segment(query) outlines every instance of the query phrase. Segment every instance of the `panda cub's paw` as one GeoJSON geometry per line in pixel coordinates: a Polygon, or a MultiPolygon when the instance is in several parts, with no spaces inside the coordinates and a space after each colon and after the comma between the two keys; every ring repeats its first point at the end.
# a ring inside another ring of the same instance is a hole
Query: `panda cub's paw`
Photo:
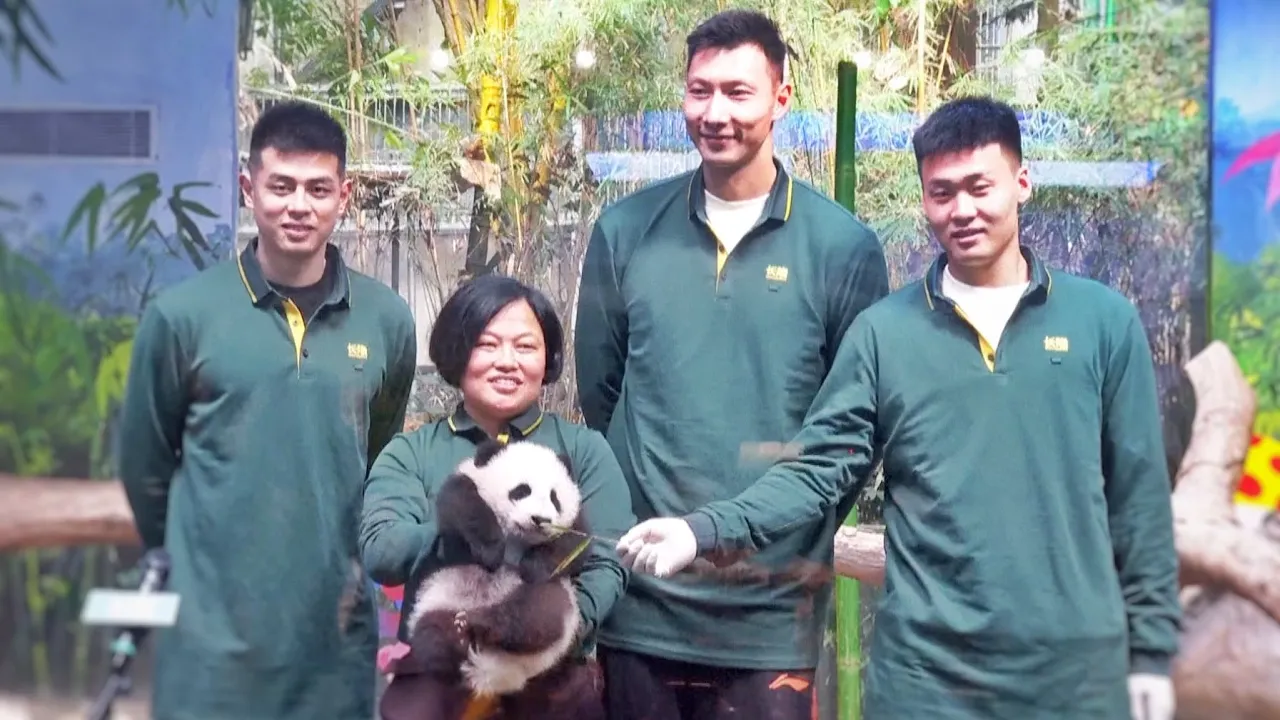
{"type": "Polygon", "coordinates": [[[497,631],[494,627],[492,613],[480,608],[471,612],[459,611],[454,620],[459,623],[459,631],[463,633],[467,644],[471,648],[492,646],[495,642],[495,635],[497,631]]]}
{"type": "Polygon", "coordinates": [[[470,638],[470,629],[467,614],[465,610],[458,610],[454,617],[454,630],[457,632],[459,641],[464,645],[469,644],[470,638]]]}
{"type": "Polygon", "coordinates": [[[505,541],[501,527],[494,513],[480,496],[474,483],[464,475],[455,474],[447,478],[435,501],[435,510],[440,534],[457,536],[465,543],[474,561],[490,572],[496,571],[502,564],[505,553],[505,541]]]}

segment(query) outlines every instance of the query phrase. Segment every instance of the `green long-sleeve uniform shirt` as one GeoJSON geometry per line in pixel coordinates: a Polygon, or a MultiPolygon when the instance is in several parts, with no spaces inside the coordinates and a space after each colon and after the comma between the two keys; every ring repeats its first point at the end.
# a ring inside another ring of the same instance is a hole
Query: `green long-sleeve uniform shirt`
{"type": "Polygon", "coordinates": [[[406,302],[383,284],[345,268],[334,246],[327,253],[328,297],[310,319],[268,284],[254,255],[255,242],[238,257],[168,289],[146,307],[136,337],[120,428],[119,469],[144,545],[165,547],[173,559],[169,588],[182,596],[177,625],[158,634],[153,709],[155,720],[369,720],[373,715],[377,629],[369,579],[358,571],[358,525],[361,490],[371,459],[401,427],[416,365],[416,330],[406,302]]]}
{"type": "MultiPolygon", "coordinates": [[[[394,438],[375,462],[365,486],[360,537],[363,561],[371,576],[382,585],[405,585],[399,633],[407,641],[407,623],[421,580],[439,568],[473,562],[466,545],[455,538],[439,535],[432,501],[449,475],[466,459],[473,457],[478,445],[487,437],[460,405],[452,416],[394,438]]],[[[568,422],[535,406],[511,421],[503,439],[539,443],[569,457],[582,497],[581,510],[594,536],[616,539],[635,523],[619,466],[603,437],[588,428],[568,422]]],[[[597,626],[625,591],[628,575],[610,542],[595,542],[590,546],[587,560],[575,583],[583,627],[582,656],[593,652],[597,626]]]]}
{"type": "Polygon", "coordinates": [[[1180,619],[1168,478],[1152,357],[1138,313],[1121,294],[1090,280],[1047,270],[1026,250],[1032,281],[994,350],[939,290],[944,258],[924,278],[891,295],[855,321],[798,440],[800,458],[778,464],[745,493],[691,514],[703,548],[766,546],[796,524],[810,522],[866,480],[876,453],[882,457],[886,487],[886,587],[877,611],[868,675],[866,715],[877,720],[928,718],[976,720],[1129,720],[1126,674],[1137,672],[1167,673],[1176,648],[1180,619]]]}
{"type": "MultiPolygon", "coordinates": [[[[799,430],[853,317],[889,291],[884,254],[874,234],[842,207],[804,183],[791,179],[777,162],[778,176],[756,226],[727,254],[707,224],[704,186],[700,170],[651,186],[612,205],[598,218],[585,257],[576,325],[577,376],[583,414],[588,425],[606,433],[630,487],[637,517],[683,515],[710,501],[732,498],[756,481],[799,430]]],[[[769,579],[728,582],[679,578],[665,581],[637,573],[600,634],[601,645],[678,660],[735,668],[796,669],[816,666],[826,624],[832,584],[806,585],[812,570],[831,566],[833,534],[855,500],[852,496],[822,515],[797,524],[751,561],[774,572],[769,579]]]]}

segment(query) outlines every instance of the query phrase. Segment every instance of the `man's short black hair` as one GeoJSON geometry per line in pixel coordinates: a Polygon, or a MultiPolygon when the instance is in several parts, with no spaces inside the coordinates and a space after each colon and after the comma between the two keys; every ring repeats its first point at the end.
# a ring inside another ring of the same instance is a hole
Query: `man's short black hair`
{"type": "Polygon", "coordinates": [[[925,159],[935,155],[967,151],[997,143],[1020,163],[1023,159],[1020,127],[1016,112],[1007,104],[985,96],[972,96],[955,99],[939,106],[917,129],[911,139],[919,171],[925,159]]]}
{"type": "Polygon", "coordinates": [[[454,388],[459,388],[475,345],[493,318],[511,303],[523,300],[529,304],[544,336],[546,363],[543,385],[553,384],[560,377],[563,367],[564,341],[562,325],[552,304],[541,292],[511,277],[490,274],[477,277],[461,285],[443,305],[431,331],[428,347],[429,357],[443,380],[454,388]]]}
{"type": "Polygon", "coordinates": [[[740,9],[731,9],[717,13],[700,24],[687,37],[687,51],[686,72],[697,52],[707,49],[731,50],[746,44],[756,45],[762,50],[776,79],[781,83],[785,76],[785,64],[789,49],[776,23],[766,15],[756,11],[740,9]]]}
{"type": "Polygon", "coordinates": [[[301,152],[334,154],[337,158],[340,173],[345,171],[347,141],[342,125],[326,111],[312,104],[300,101],[286,101],[274,105],[263,112],[255,124],[251,135],[249,153],[250,167],[260,167],[262,151],[271,147],[281,153],[301,152]]]}

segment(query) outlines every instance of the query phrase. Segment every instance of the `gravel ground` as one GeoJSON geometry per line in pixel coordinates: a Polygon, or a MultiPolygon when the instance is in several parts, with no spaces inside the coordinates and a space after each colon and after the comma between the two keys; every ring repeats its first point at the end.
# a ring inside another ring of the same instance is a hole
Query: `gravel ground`
{"type": "MultiPolygon", "coordinates": [[[[5,694],[0,696],[0,720],[84,720],[91,703],[91,699],[79,700],[60,698],[35,698],[27,696],[5,694]]],[[[115,704],[112,720],[149,720],[149,706],[145,700],[132,697],[119,699],[115,704]]]]}

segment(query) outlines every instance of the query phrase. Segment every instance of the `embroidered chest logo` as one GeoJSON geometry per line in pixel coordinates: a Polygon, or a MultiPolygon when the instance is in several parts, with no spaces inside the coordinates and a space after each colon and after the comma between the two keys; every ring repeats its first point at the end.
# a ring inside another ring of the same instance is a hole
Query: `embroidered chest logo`
{"type": "Polygon", "coordinates": [[[1046,352],[1063,353],[1067,353],[1069,349],[1069,342],[1067,337],[1063,336],[1045,336],[1044,341],[1044,348],[1046,352]]]}
{"type": "Polygon", "coordinates": [[[775,283],[784,283],[788,282],[789,270],[786,266],[768,265],[765,271],[765,278],[768,282],[775,283]]]}
{"type": "Polygon", "coordinates": [[[350,359],[361,361],[367,360],[368,356],[368,350],[366,345],[358,343],[348,343],[347,348],[347,354],[350,359]]]}

